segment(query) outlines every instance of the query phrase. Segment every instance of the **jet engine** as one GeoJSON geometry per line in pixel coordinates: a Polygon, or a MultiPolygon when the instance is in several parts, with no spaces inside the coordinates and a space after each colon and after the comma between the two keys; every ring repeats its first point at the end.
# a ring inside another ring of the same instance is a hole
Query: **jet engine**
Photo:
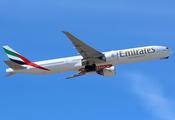
{"type": "Polygon", "coordinates": [[[104,76],[104,77],[108,76],[112,76],[116,75],[115,67],[113,66],[109,68],[105,68],[100,71],[99,71],[96,73],[104,76]]]}
{"type": "Polygon", "coordinates": [[[117,61],[118,57],[118,53],[116,51],[113,51],[105,53],[103,57],[102,56],[102,60],[108,62],[117,61]]]}

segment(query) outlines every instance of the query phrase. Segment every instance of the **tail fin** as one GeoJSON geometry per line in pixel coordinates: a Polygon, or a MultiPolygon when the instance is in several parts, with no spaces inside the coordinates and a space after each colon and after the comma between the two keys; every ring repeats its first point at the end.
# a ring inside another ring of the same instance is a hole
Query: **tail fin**
{"type": "Polygon", "coordinates": [[[29,63],[31,63],[29,60],[24,57],[14,50],[8,46],[3,46],[3,48],[5,51],[10,60],[18,64],[23,65],[29,63]]]}
{"type": "Polygon", "coordinates": [[[11,61],[6,62],[4,61],[7,65],[13,69],[12,67],[14,67],[15,70],[16,68],[19,69],[24,69],[20,67],[24,67],[19,65],[26,65],[24,64],[32,66],[39,69],[50,71],[49,69],[42,67],[36,64],[31,62],[27,59],[18,53],[14,50],[8,46],[3,46],[3,48],[5,51],[7,55],[11,61]]]}

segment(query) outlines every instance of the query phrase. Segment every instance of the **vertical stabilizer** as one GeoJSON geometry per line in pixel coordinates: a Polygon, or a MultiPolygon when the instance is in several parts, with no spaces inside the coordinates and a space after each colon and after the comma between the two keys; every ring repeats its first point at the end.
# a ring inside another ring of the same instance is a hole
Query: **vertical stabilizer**
{"type": "Polygon", "coordinates": [[[29,60],[24,57],[14,50],[8,46],[3,46],[3,48],[5,51],[10,60],[18,64],[23,65],[28,64],[26,63],[31,63],[29,60]]]}

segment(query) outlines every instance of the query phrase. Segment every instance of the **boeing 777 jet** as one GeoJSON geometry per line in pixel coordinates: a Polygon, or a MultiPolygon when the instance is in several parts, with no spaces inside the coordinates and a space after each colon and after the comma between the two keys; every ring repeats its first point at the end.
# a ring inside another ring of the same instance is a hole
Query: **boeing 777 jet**
{"type": "Polygon", "coordinates": [[[32,62],[27,59],[17,52],[8,46],[2,46],[10,60],[6,60],[4,61],[10,68],[6,69],[6,72],[10,73],[5,77],[13,75],[17,73],[30,74],[38,74],[43,75],[59,73],[67,72],[72,71],[79,71],[79,72],[71,76],[65,78],[67,79],[84,75],[97,74],[105,76],[111,76],[116,75],[115,67],[113,66],[117,65],[129,63],[145,61],[159,59],[168,59],[169,55],[173,53],[173,51],[167,47],[161,46],[150,46],[135,48],[119,50],[106,52],[100,52],[78,39],[68,32],[64,31],[62,31],[72,42],[72,43],[77,50],[79,52],[80,56],[76,56],[57,59],[48,60],[36,62],[32,62]]]}

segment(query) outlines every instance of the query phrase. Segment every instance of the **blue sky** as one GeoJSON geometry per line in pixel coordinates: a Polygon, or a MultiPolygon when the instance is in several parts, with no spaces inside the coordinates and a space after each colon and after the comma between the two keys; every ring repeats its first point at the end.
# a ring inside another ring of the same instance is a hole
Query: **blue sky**
{"type": "MultiPolygon", "coordinates": [[[[101,52],[129,48],[146,46],[151,45],[158,45],[167,46],[175,51],[175,15],[174,0],[149,0],[145,1],[141,0],[121,0],[115,1],[93,0],[86,0],[82,1],[78,0],[50,1],[32,0],[28,1],[18,0],[20,1],[4,0],[0,0],[0,46],[8,45],[33,62],[37,61],[78,55],[78,53],[70,41],[61,31],[67,31],[94,48],[101,52]]],[[[123,120],[175,120],[175,78],[174,69],[175,65],[174,61],[175,57],[173,53],[168,60],[158,60],[127,64],[116,66],[117,76],[107,77],[96,75],[83,76],[68,80],[60,79],[71,75],[77,72],[72,72],[49,75],[33,75],[17,74],[8,78],[4,77],[6,74],[5,69],[9,67],[2,61],[9,59],[1,48],[0,55],[1,53],[0,96],[0,120],[9,120],[13,119],[20,120],[42,119],[49,120],[67,120],[74,119],[78,120],[87,119],[114,120],[118,119],[123,120]]]]}

